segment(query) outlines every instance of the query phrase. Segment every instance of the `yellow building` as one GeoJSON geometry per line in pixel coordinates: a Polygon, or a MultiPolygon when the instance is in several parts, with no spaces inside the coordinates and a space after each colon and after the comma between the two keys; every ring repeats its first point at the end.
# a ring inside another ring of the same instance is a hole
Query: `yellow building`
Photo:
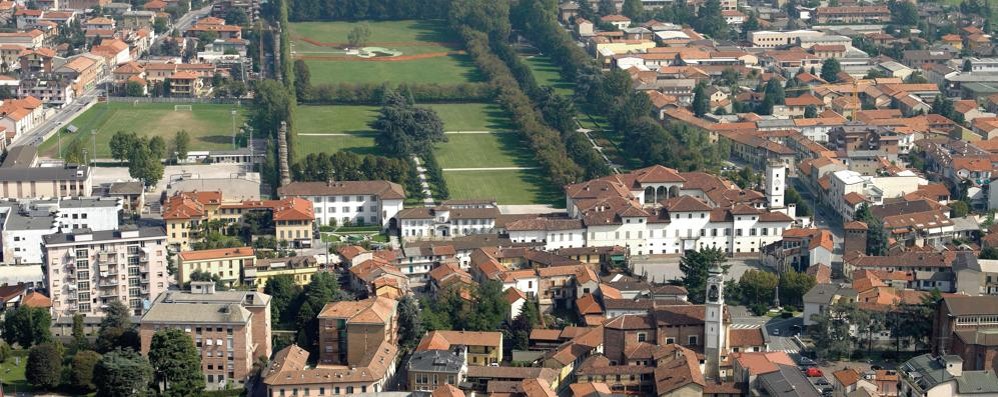
{"type": "Polygon", "coordinates": [[[218,219],[218,208],[222,203],[222,192],[179,192],[163,202],[163,219],[166,223],[166,240],[167,244],[176,248],[181,251],[186,251],[190,249],[190,243],[196,241],[200,235],[202,223],[214,219],[218,219]]]}
{"type": "Polygon", "coordinates": [[[469,365],[485,366],[496,363],[501,363],[503,359],[502,332],[441,331],[432,331],[424,335],[415,351],[434,350],[450,350],[451,345],[461,345],[467,347],[467,360],[469,365]]]}
{"type": "Polygon", "coordinates": [[[239,247],[237,248],[228,248],[182,252],[178,254],[177,267],[177,275],[178,283],[182,285],[190,281],[190,275],[196,271],[208,272],[213,275],[218,275],[222,281],[231,286],[240,283],[241,275],[244,268],[253,268],[256,260],[254,249],[250,247],[239,247]]]}
{"type": "Polygon", "coordinates": [[[287,275],[291,276],[297,285],[304,286],[310,282],[314,274],[323,268],[313,256],[295,256],[291,257],[268,259],[263,259],[257,260],[254,266],[244,268],[243,275],[243,284],[255,286],[258,290],[262,291],[266,284],[267,280],[273,277],[281,275],[287,275]]]}
{"type": "MultiPolygon", "coordinates": [[[[163,218],[166,223],[168,244],[179,251],[191,250],[191,245],[199,239],[205,225],[217,220],[224,224],[240,222],[245,215],[256,212],[269,212],[273,221],[273,237],[279,241],[285,241],[300,246],[311,242],[314,217],[314,210],[311,202],[301,198],[291,197],[279,200],[256,200],[225,202],[220,191],[200,192],[179,192],[167,199],[163,206],[163,218]]],[[[212,225],[214,229],[225,225],[212,225]]]]}

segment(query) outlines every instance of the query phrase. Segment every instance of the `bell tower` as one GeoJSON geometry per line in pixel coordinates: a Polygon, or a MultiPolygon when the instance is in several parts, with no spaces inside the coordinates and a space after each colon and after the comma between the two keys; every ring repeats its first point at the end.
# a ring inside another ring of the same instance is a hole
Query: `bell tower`
{"type": "Polygon", "coordinates": [[[705,365],[704,374],[706,378],[718,380],[720,376],[721,353],[724,348],[726,332],[724,328],[723,319],[724,302],[723,297],[723,271],[719,265],[715,263],[710,269],[706,287],[705,314],[705,365]]]}

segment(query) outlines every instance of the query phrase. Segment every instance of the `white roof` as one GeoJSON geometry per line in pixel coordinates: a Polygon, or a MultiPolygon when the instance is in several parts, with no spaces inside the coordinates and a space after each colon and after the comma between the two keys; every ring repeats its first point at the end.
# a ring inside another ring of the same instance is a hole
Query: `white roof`
{"type": "Polygon", "coordinates": [[[854,171],[848,170],[841,170],[833,173],[836,179],[840,180],[844,184],[848,185],[862,183],[866,182],[866,178],[865,178],[859,173],[854,171]]]}

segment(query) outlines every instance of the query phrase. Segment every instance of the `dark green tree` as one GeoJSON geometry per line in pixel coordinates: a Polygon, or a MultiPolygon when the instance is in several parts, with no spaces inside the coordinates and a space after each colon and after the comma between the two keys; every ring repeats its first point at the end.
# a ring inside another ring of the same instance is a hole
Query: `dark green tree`
{"type": "Polygon", "coordinates": [[[705,93],[704,87],[702,84],[698,84],[694,90],[693,97],[692,110],[695,115],[699,117],[707,113],[709,106],[709,100],[705,93]]]}
{"type": "Polygon", "coordinates": [[[131,349],[123,349],[119,348],[103,355],[94,370],[93,376],[97,391],[97,397],[109,397],[132,396],[143,397],[151,395],[149,384],[152,382],[152,368],[146,358],[131,349]]]}
{"type": "Polygon", "coordinates": [[[633,20],[641,18],[643,11],[642,0],[624,0],[622,6],[622,14],[633,20]]]}
{"type": "Polygon", "coordinates": [[[11,345],[16,344],[23,348],[28,348],[34,345],[45,343],[52,340],[50,331],[51,321],[51,317],[48,310],[41,308],[34,308],[22,305],[15,309],[7,311],[3,325],[3,337],[6,342],[11,345]]]}
{"type": "Polygon", "coordinates": [[[715,39],[726,39],[729,29],[726,21],[721,13],[721,8],[719,0],[707,0],[700,8],[696,20],[692,21],[697,31],[706,34],[715,39]]]}
{"type": "Polygon", "coordinates": [[[95,386],[94,381],[94,370],[101,357],[97,352],[90,350],[83,350],[77,352],[73,357],[70,372],[70,384],[76,389],[88,391],[94,390],[95,386]]]}
{"type": "Polygon", "coordinates": [[[816,353],[822,359],[836,360],[849,354],[852,346],[848,323],[846,319],[847,314],[856,310],[854,304],[842,302],[833,305],[824,312],[812,316],[811,320],[815,323],[807,328],[808,334],[813,339],[816,353]]]}
{"type": "Polygon", "coordinates": [[[167,146],[166,142],[162,136],[158,135],[151,137],[148,143],[149,151],[151,156],[155,159],[162,159],[166,157],[167,146]]]}
{"type": "Polygon", "coordinates": [[[805,118],[816,118],[818,115],[817,108],[813,105],[809,105],[805,108],[804,117],[805,118]]]}
{"type": "Polygon", "coordinates": [[[803,309],[804,304],[803,297],[816,283],[815,278],[807,273],[798,272],[791,268],[785,271],[780,275],[779,282],[780,303],[784,306],[790,306],[803,309]]]}
{"type": "Polygon", "coordinates": [[[425,332],[422,322],[420,310],[414,299],[410,296],[406,295],[398,302],[398,319],[399,323],[398,334],[400,347],[405,351],[410,351],[415,348],[420,339],[425,332]]]}
{"type": "Polygon", "coordinates": [[[760,25],[757,17],[755,12],[750,11],[747,19],[742,25],[741,29],[743,38],[748,38],[748,33],[760,30],[760,25]]]}
{"type": "Polygon", "coordinates": [[[779,283],[780,278],[777,274],[765,271],[751,269],[744,273],[738,281],[738,289],[741,294],[742,302],[747,305],[756,304],[761,304],[766,308],[770,307],[774,300],[776,287],[779,283]]]}
{"type": "Polygon", "coordinates": [[[828,82],[838,82],[838,73],[841,72],[841,66],[838,60],[834,58],[829,58],[824,61],[822,65],[820,77],[824,80],[828,82]]]}
{"type": "Polygon", "coordinates": [[[369,125],[379,133],[375,138],[376,144],[390,154],[397,157],[407,157],[413,154],[425,153],[432,147],[434,143],[447,141],[443,128],[443,123],[434,110],[410,105],[403,96],[393,91],[389,91],[385,97],[385,102],[377,118],[369,125]]]}
{"type": "Polygon", "coordinates": [[[149,360],[154,372],[154,378],[159,388],[161,396],[202,396],[205,388],[205,379],[201,369],[200,354],[196,348],[190,336],[182,330],[175,328],[166,328],[158,331],[154,334],[150,345],[149,360]]]}
{"type": "Polygon", "coordinates": [[[597,6],[597,11],[600,16],[604,16],[614,14],[617,12],[616,7],[614,0],[598,0],[597,6]]]}
{"type": "Polygon", "coordinates": [[[484,283],[480,284],[475,294],[475,299],[474,310],[471,317],[467,319],[468,330],[479,331],[497,330],[506,318],[508,314],[509,306],[505,301],[501,283],[494,280],[489,280],[484,283]]]}
{"type": "Polygon", "coordinates": [[[681,285],[687,288],[689,300],[694,303],[701,304],[705,301],[707,279],[709,275],[709,269],[716,264],[721,266],[726,274],[728,266],[724,265],[727,258],[725,252],[720,249],[711,247],[695,251],[693,250],[686,251],[680,263],[680,269],[684,274],[681,285]]]}
{"type": "Polygon", "coordinates": [[[131,310],[120,301],[116,300],[110,302],[104,310],[105,315],[100,324],[98,333],[96,346],[98,352],[105,353],[113,350],[118,347],[138,349],[138,336],[131,321],[131,310]]]}
{"type": "Polygon", "coordinates": [[[918,25],[919,21],[918,11],[915,5],[906,0],[896,0],[888,2],[892,17],[893,24],[904,26],[914,26],[918,25]]]}
{"type": "Polygon", "coordinates": [[[295,85],[295,90],[298,102],[305,102],[309,100],[310,96],[311,85],[310,70],[304,60],[300,59],[294,61],[295,85]]]}
{"type": "Polygon", "coordinates": [[[292,276],[288,275],[279,275],[268,279],[264,287],[264,293],[271,296],[271,311],[272,323],[277,324],[282,324],[290,322],[295,317],[289,309],[292,303],[302,291],[301,287],[296,284],[292,276]]]}
{"type": "Polygon", "coordinates": [[[174,150],[176,153],[176,159],[181,160],[186,159],[189,150],[190,144],[190,137],[189,133],[185,130],[181,130],[176,132],[173,141],[174,150]]]}
{"type": "Polygon", "coordinates": [[[60,350],[52,343],[45,343],[31,347],[27,360],[25,371],[26,380],[34,386],[46,389],[52,389],[56,387],[61,383],[62,365],[62,355],[60,350]]]}
{"type": "Polygon", "coordinates": [[[132,97],[140,97],[145,96],[145,86],[139,82],[133,81],[128,81],[125,85],[125,96],[132,97]]]}

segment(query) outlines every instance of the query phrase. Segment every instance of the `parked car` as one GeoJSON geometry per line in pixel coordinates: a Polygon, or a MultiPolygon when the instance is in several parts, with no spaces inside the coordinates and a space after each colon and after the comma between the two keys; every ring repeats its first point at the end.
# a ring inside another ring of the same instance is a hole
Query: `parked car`
{"type": "Polygon", "coordinates": [[[822,378],[821,378],[813,382],[817,385],[822,386],[827,386],[831,384],[826,380],[827,379],[822,378]]]}
{"type": "Polygon", "coordinates": [[[807,377],[821,377],[823,376],[823,372],[818,368],[814,367],[810,367],[805,371],[804,372],[807,377]]]}

